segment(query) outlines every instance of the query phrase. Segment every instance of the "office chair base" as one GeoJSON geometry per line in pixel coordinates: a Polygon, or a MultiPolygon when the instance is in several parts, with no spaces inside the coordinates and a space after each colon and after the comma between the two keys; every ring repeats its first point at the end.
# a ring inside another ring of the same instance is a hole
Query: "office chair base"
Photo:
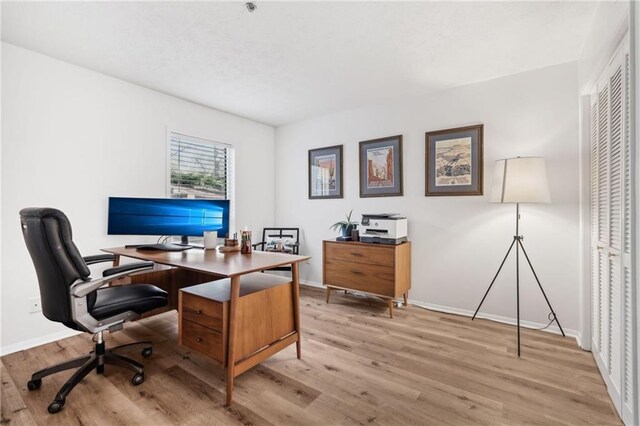
{"type": "Polygon", "coordinates": [[[152,353],[151,342],[147,341],[118,346],[107,350],[100,334],[94,350],[89,355],[81,356],[47,368],[34,373],[27,385],[28,391],[34,391],[40,388],[44,377],[63,371],[75,368],[77,369],[57,393],[53,401],[48,407],[49,413],[58,413],[63,407],[67,397],[73,388],[95,369],[98,374],[103,374],[105,365],[112,365],[131,370],[135,373],[131,380],[132,385],[137,386],[144,382],[144,366],[137,361],[116,353],[124,349],[129,350],[136,346],[144,346],[140,354],[147,359],[152,353]]]}

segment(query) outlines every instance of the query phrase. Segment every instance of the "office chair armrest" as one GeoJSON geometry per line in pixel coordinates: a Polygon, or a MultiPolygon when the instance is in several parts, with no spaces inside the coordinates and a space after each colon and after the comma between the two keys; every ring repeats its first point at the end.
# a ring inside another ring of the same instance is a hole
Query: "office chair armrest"
{"type": "Polygon", "coordinates": [[[152,269],[155,263],[151,262],[141,262],[134,264],[137,268],[129,268],[128,270],[120,272],[98,279],[94,279],[87,281],[78,280],[70,287],[70,292],[74,297],[81,298],[85,297],[90,293],[111,282],[129,275],[134,272],[152,269]]]}
{"type": "Polygon", "coordinates": [[[252,245],[252,246],[255,250],[257,247],[258,246],[262,245],[264,249],[264,245],[267,243],[263,241],[264,242],[261,242],[253,244],[252,245]]]}
{"type": "Polygon", "coordinates": [[[112,254],[100,254],[96,255],[92,255],[83,257],[83,259],[87,265],[90,265],[98,263],[107,262],[113,262],[116,258],[116,256],[112,254]]]}
{"type": "Polygon", "coordinates": [[[103,271],[103,277],[107,277],[118,273],[125,272],[136,272],[139,268],[145,269],[154,266],[154,262],[136,262],[134,263],[130,263],[107,269],[103,271]]]}

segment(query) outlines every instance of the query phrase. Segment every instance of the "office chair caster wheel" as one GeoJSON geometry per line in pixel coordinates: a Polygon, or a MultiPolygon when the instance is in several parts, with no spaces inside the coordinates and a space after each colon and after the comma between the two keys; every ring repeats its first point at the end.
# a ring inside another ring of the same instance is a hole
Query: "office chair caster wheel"
{"type": "Polygon", "coordinates": [[[42,381],[41,379],[35,379],[37,380],[32,380],[28,381],[27,386],[29,391],[33,391],[38,389],[41,387],[42,381]]]}
{"type": "Polygon", "coordinates": [[[141,354],[144,358],[148,358],[152,355],[153,351],[151,347],[146,347],[148,348],[144,348],[141,352],[141,354]]]}
{"type": "Polygon", "coordinates": [[[63,407],[65,403],[64,399],[60,400],[54,400],[48,407],[48,411],[49,413],[54,414],[60,411],[63,407]]]}
{"type": "Polygon", "coordinates": [[[131,381],[134,386],[137,386],[143,383],[144,381],[144,374],[142,373],[138,373],[134,375],[131,381]]]}

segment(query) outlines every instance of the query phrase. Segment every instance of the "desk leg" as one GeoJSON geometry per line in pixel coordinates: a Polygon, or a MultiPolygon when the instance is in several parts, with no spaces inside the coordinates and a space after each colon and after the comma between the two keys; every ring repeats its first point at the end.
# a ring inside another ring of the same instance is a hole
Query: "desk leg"
{"type": "Polygon", "coordinates": [[[301,359],[301,334],[300,321],[299,298],[299,265],[297,262],[292,264],[292,274],[293,296],[293,301],[294,321],[295,329],[298,335],[298,340],[296,341],[297,357],[299,359],[301,359]]]}
{"type": "Polygon", "coordinates": [[[237,322],[239,297],[240,277],[231,277],[230,300],[229,327],[228,353],[227,360],[227,385],[226,406],[230,405],[232,401],[232,397],[235,373],[237,329],[237,322]]]}

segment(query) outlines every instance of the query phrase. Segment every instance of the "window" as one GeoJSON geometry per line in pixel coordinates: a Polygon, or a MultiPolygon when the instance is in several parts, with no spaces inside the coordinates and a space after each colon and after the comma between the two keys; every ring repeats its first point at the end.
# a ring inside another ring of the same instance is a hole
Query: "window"
{"type": "Polygon", "coordinates": [[[170,137],[170,162],[169,195],[173,198],[194,198],[229,199],[231,192],[231,182],[232,176],[231,172],[233,149],[230,145],[223,144],[207,140],[171,132],[170,137]]]}

